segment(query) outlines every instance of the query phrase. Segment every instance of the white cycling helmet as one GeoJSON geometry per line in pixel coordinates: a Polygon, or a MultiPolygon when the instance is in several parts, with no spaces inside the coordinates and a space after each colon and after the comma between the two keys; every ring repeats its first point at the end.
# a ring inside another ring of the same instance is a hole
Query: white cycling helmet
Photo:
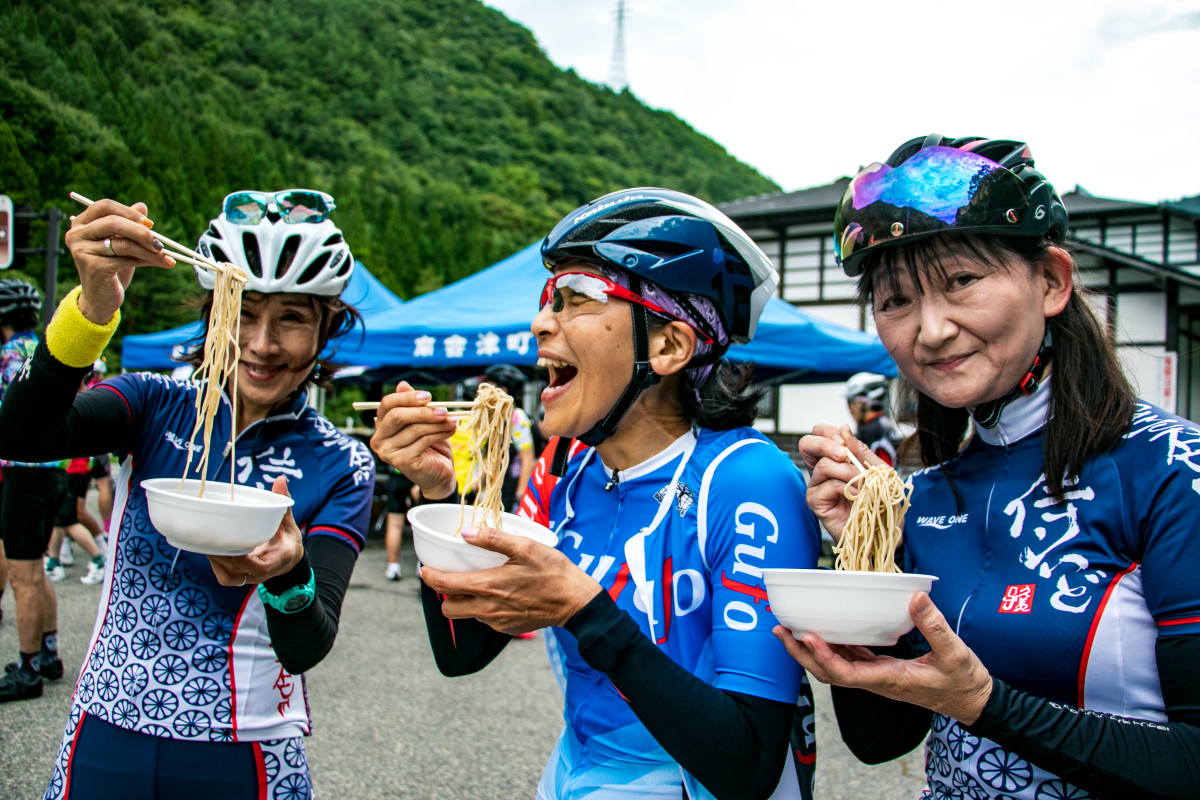
{"type": "MultiPolygon", "coordinates": [[[[255,224],[234,224],[223,211],[200,238],[198,248],[203,254],[221,262],[229,262],[246,271],[248,280],[245,290],[266,293],[297,293],[339,297],[348,281],[355,262],[340,230],[329,220],[291,224],[265,217],[255,224]]],[[[196,266],[197,278],[204,289],[213,290],[215,283],[215,274],[196,266]]]]}
{"type": "Polygon", "coordinates": [[[862,372],[852,376],[846,381],[845,394],[847,401],[858,400],[881,404],[887,394],[888,382],[884,376],[877,374],[862,372]]]}

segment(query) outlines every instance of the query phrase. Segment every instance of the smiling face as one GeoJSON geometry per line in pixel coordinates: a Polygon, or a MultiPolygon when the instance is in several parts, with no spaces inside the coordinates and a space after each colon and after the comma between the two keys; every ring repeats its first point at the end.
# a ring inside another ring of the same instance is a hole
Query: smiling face
{"type": "Polygon", "coordinates": [[[1053,248],[1048,262],[1033,266],[1014,256],[1005,257],[1001,264],[988,263],[974,254],[941,251],[938,257],[942,269],[923,269],[920,287],[905,269],[897,269],[896,286],[876,285],[873,300],[874,319],[879,336],[906,380],[938,403],[949,408],[973,407],[1000,397],[1016,386],[1028,371],[1042,341],[1047,318],[1061,312],[1070,294],[1070,256],[1053,248]]]}
{"type": "Polygon", "coordinates": [[[266,294],[247,292],[242,299],[240,338],[241,356],[238,366],[238,397],[244,419],[250,420],[264,418],[272,407],[283,401],[297,389],[311,372],[317,357],[322,309],[318,300],[311,295],[290,293],[266,294]]]}
{"type": "MultiPolygon", "coordinates": [[[[612,296],[586,294],[561,286],[555,301],[542,308],[533,321],[532,330],[538,341],[539,364],[548,368],[550,381],[541,398],[545,412],[544,427],[549,434],[576,437],[587,432],[604,417],[613,406],[630,380],[633,364],[632,321],[628,302],[612,296]]],[[[556,268],[555,274],[568,271],[602,274],[595,267],[577,262],[556,268]]]]}

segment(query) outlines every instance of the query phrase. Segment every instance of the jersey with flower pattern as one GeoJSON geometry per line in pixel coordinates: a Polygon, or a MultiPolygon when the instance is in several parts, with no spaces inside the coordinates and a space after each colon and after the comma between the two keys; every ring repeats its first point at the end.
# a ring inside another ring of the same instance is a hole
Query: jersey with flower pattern
{"type": "MultiPolygon", "coordinates": [[[[1195,573],[1200,557],[1200,433],[1195,424],[1146,403],[1139,403],[1127,433],[1115,449],[1086,462],[1078,478],[1067,483],[1063,503],[1050,498],[1043,471],[1044,427],[1012,442],[991,445],[978,435],[948,467],[950,478],[936,467],[913,475],[914,491],[905,523],[906,570],[940,576],[930,592],[934,602],[993,675],[1011,686],[1068,707],[1108,713],[1154,725],[1167,721],[1155,653],[1156,637],[1200,633],[1200,586],[1195,573]]],[[[927,798],[960,797],[1000,800],[1083,800],[1092,796],[992,741],[972,735],[954,720],[935,714],[927,748],[927,798]]],[[[1044,407],[1032,406],[1030,413],[1044,413],[1044,407]]]]}
{"type": "MultiPolygon", "coordinates": [[[[264,608],[253,586],[220,586],[205,555],[177,550],[152,526],[142,479],[183,475],[194,420],[198,385],[148,373],[124,374],[101,385],[127,403],[134,433],[119,456],[109,570],[100,601],[101,609],[73,699],[74,707],[130,730],[179,739],[260,741],[307,734],[310,724],[302,676],[292,675],[280,666],[271,647],[264,608]]],[[[368,521],[374,476],[373,459],[363,444],[340,433],[299,396],[286,409],[247,427],[236,441],[236,482],[270,489],[276,475],[288,476],[295,520],[307,536],[333,536],[360,550],[368,521]]],[[[230,407],[224,397],[211,439],[212,446],[224,448],[230,437],[230,407]]],[[[229,450],[211,457],[208,479],[229,481],[229,450]]]]}

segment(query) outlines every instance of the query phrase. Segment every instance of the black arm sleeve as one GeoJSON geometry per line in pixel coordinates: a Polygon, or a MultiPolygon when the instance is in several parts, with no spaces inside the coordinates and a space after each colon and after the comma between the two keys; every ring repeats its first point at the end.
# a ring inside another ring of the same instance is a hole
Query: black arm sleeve
{"type": "Polygon", "coordinates": [[[428,635],[438,669],[444,675],[454,677],[471,674],[484,668],[500,653],[512,638],[474,619],[449,620],[441,611],[441,597],[422,582],[421,587],[421,597],[428,635]]]}
{"type": "Polygon", "coordinates": [[[96,455],[122,450],[130,432],[131,424],[128,408],[119,395],[109,389],[99,388],[77,393],[78,386],[90,368],[74,368],[64,365],[51,355],[44,342],[40,342],[29,364],[29,372],[10,383],[0,408],[0,458],[18,461],[36,462],[96,455]]]}
{"type": "Polygon", "coordinates": [[[266,617],[271,644],[281,664],[289,673],[298,674],[308,671],[322,660],[332,647],[338,630],[341,607],[358,554],[353,547],[330,536],[305,537],[305,552],[299,563],[288,573],[270,578],[264,582],[267,590],[276,595],[308,581],[310,566],[315,580],[316,594],[312,603],[297,613],[286,614],[266,605],[266,617]]]}
{"type": "Polygon", "coordinates": [[[576,637],[580,653],[590,666],[606,674],[659,744],[686,770],[718,798],[768,798],[776,789],[788,752],[788,742],[795,705],[717,689],[679,666],[642,634],[636,622],[616,605],[603,590],[565,624],[566,629],[576,637]]]}
{"type": "Polygon", "coordinates": [[[1106,800],[1156,800],[1163,797],[1178,800],[1200,796],[1200,683],[1197,679],[1196,664],[1200,662],[1200,635],[1160,638],[1155,646],[1162,690],[1169,722],[1161,723],[1078,709],[1029,695],[993,678],[993,692],[978,722],[966,728],[972,733],[995,741],[1063,779],[1106,800]]]}
{"type": "MultiPolygon", "coordinates": [[[[831,693],[834,709],[842,739],[854,756],[864,763],[875,765],[901,757],[922,743],[929,731],[932,713],[928,709],[883,697],[866,690],[832,686],[831,693]]],[[[876,653],[902,659],[912,659],[915,655],[907,639],[902,639],[895,646],[870,648],[876,653]]]]}

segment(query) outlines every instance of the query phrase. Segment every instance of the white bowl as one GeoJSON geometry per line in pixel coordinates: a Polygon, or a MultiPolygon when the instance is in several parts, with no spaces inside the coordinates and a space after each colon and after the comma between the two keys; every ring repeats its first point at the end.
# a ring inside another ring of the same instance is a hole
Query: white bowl
{"type": "MultiPolygon", "coordinates": [[[[445,572],[466,572],[497,567],[507,562],[508,556],[473,545],[455,534],[459,522],[460,508],[458,504],[421,504],[409,510],[407,517],[412,526],[414,549],[420,562],[445,572]]],[[[500,528],[505,533],[522,536],[552,547],[557,544],[557,537],[551,530],[531,520],[508,513],[503,513],[500,528]]],[[[465,511],[468,524],[472,510],[469,506],[465,511]]]]}
{"type": "Polygon", "coordinates": [[[203,497],[198,497],[201,481],[197,479],[185,479],[181,490],[179,478],[144,479],[140,484],[146,493],[149,515],[154,526],[175,548],[208,555],[244,555],[271,538],[277,530],[287,509],[294,504],[293,498],[249,486],[235,485],[232,501],[229,483],[205,481],[203,497]]]}
{"type": "Polygon", "coordinates": [[[764,569],[763,573],[771,610],[779,621],[799,639],[806,633],[812,633],[832,644],[875,646],[890,646],[915,626],[909,612],[909,602],[918,591],[929,591],[936,577],[931,575],[810,569],[764,569]]]}

